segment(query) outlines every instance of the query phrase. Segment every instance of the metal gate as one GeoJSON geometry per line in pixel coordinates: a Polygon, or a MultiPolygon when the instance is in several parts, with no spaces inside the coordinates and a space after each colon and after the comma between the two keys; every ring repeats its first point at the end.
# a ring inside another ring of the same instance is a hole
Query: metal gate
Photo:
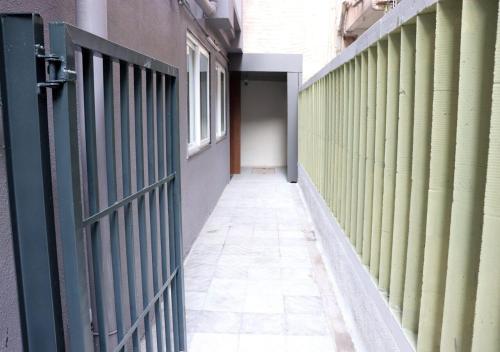
{"type": "Polygon", "coordinates": [[[178,69],[64,23],[50,23],[50,53],[44,49],[42,20],[38,15],[25,15],[2,15],[1,20],[1,55],[3,116],[8,150],[9,190],[13,221],[20,282],[25,348],[32,350],[109,351],[186,351],[183,292],[178,107],[178,69]],[[55,152],[55,172],[50,173],[49,143],[55,152]],[[46,88],[51,88],[52,102],[47,119],[46,88]],[[44,181],[37,188],[29,187],[38,178],[44,181]],[[50,178],[54,187],[54,212],[52,206],[50,178]],[[26,112],[26,106],[36,101],[38,106],[26,112]],[[30,155],[34,160],[30,166],[22,159],[30,155]],[[34,211],[32,201],[46,211],[34,211]],[[36,221],[37,226],[23,226],[36,221]],[[33,123],[37,129],[26,128],[33,123]],[[20,62],[31,67],[19,67],[20,62]],[[64,344],[61,331],[64,325],[64,344]]]}

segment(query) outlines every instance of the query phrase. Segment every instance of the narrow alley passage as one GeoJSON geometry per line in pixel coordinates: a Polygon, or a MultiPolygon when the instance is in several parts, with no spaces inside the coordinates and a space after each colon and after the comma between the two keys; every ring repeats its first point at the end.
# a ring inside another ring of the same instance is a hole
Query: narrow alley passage
{"type": "Polygon", "coordinates": [[[231,180],[185,262],[185,279],[188,343],[190,352],[296,352],[313,352],[350,351],[354,349],[332,291],[331,282],[326,272],[317,244],[313,225],[297,185],[288,183],[282,170],[264,170],[254,169],[244,171],[231,180]]]}

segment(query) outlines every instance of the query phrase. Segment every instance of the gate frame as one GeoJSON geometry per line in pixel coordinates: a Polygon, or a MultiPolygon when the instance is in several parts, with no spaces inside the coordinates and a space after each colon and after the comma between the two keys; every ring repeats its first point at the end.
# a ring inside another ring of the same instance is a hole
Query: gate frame
{"type": "MultiPolygon", "coordinates": [[[[164,184],[167,192],[169,241],[174,250],[170,252],[170,276],[144,309],[130,329],[138,327],[141,318],[153,310],[155,301],[171,286],[172,304],[173,338],[174,351],[185,352],[187,348],[185,321],[181,219],[181,178],[178,100],[179,96],[179,70],[174,67],[119,45],[63,22],[53,22],[49,24],[51,49],[52,54],[60,59],[61,63],[55,67],[53,82],[63,82],[53,92],[54,128],[56,159],[57,186],[60,228],[61,233],[76,232],[76,236],[62,236],[63,258],[65,274],[66,302],[68,313],[70,349],[74,351],[85,351],[92,350],[92,334],[90,330],[89,295],[86,280],[86,259],[83,228],[135,199],[164,184]],[[165,178],[130,195],[84,219],[81,203],[79,144],[71,142],[78,141],[78,123],[77,116],[76,91],[76,81],[71,78],[76,73],[75,60],[75,50],[78,46],[117,59],[170,76],[171,111],[166,113],[166,123],[167,161],[165,178]]],[[[129,330],[115,350],[121,350],[125,341],[133,333],[129,330]]]]}
{"type": "MultiPolygon", "coordinates": [[[[175,352],[186,351],[186,340],[181,219],[181,176],[179,124],[179,72],[176,68],[65,23],[49,23],[51,53],[45,54],[43,38],[43,19],[37,14],[0,14],[0,81],[3,99],[3,115],[6,139],[9,194],[14,242],[24,346],[27,350],[80,351],[94,351],[94,343],[92,335],[86,247],[85,228],[153,190],[164,189],[166,209],[169,269],[167,277],[162,270],[163,281],[146,306],[140,309],[137,319],[125,333],[115,350],[122,351],[127,340],[163,297],[172,308],[173,347],[175,352]],[[85,182],[80,171],[80,140],[78,124],[75,55],[77,46],[155,73],[165,77],[162,93],[165,97],[164,120],[165,172],[153,183],[147,183],[140,189],[87,216],[83,212],[81,183],[85,182]],[[52,175],[50,163],[47,100],[46,88],[52,88],[54,137],[56,172],[52,175]],[[60,234],[60,247],[56,247],[56,231],[53,200],[52,176],[56,179],[58,230],[60,234]],[[57,257],[57,249],[61,250],[64,289],[60,290],[57,257]],[[61,300],[64,294],[65,314],[63,325],[61,300]],[[67,340],[62,336],[65,328],[67,340]]],[[[170,324],[170,312],[165,318],[165,328],[170,324]]]]}

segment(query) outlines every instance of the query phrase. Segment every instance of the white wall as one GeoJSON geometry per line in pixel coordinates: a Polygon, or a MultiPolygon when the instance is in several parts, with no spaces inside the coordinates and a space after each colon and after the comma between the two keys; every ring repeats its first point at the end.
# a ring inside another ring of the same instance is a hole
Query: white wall
{"type": "Polygon", "coordinates": [[[248,86],[242,82],[241,89],[241,167],[279,167],[286,166],[286,118],[287,114],[286,107],[286,82],[282,81],[266,81],[248,80],[248,86]]]}
{"type": "Polygon", "coordinates": [[[244,53],[260,53],[303,54],[303,81],[308,79],[331,60],[341,49],[341,42],[338,38],[338,28],[341,0],[243,0],[243,21],[242,40],[244,53]]]}

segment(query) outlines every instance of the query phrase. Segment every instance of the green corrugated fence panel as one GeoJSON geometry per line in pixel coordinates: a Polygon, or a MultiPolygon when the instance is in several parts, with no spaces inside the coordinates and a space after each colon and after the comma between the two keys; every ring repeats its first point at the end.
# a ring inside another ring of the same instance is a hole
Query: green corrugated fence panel
{"type": "Polygon", "coordinates": [[[394,206],[394,218],[389,291],[390,304],[398,318],[401,318],[401,311],[403,299],[404,277],[405,272],[409,213],[411,185],[411,177],[413,126],[415,75],[415,50],[416,28],[414,24],[404,25],[401,29],[400,81],[399,92],[399,113],[397,137],[397,155],[396,178],[394,206]]]}
{"type": "Polygon", "coordinates": [[[349,93],[350,64],[345,64],[342,69],[343,73],[343,91],[342,95],[343,101],[342,118],[343,122],[342,137],[342,164],[341,187],[342,195],[341,216],[341,220],[340,224],[346,231],[347,215],[347,191],[348,163],[348,129],[349,99],[348,101],[349,93]]]}
{"type": "Polygon", "coordinates": [[[497,232],[500,225],[500,78],[500,48],[494,54],[497,28],[498,1],[443,0],[358,54],[301,92],[299,112],[299,159],[333,214],[390,303],[406,332],[418,351],[452,350],[497,351],[500,344],[500,237],[497,232]],[[496,78],[494,84],[492,73],[496,62],[496,78]]]}
{"type": "Polygon", "coordinates": [[[336,92],[335,96],[336,104],[335,114],[336,114],[337,126],[335,134],[336,140],[336,157],[334,174],[335,190],[335,213],[337,220],[339,219],[341,196],[341,189],[340,185],[341,175],[341,144],[342,118],[341,114],[342,110],[342,92],[341,88],[342,70],[336,70],[335,73],[336,77],[335,84],[336,92]]]}
{"type": "Polygon", "coordinates": [[[379,286],[383,291],[388,292],[389,288],[391,263],[392,238],[393,232],[395,182],[396,170],[397,141],[398,123],[399,89],[400,57],[400,33],[394,33],[389,35],[388,40],[388,64],[387,87],[386,123],[385,144],[384,171],[383,199],[382,210],[382,226],[380,252],[379,286]]]}
{"type": "Polygon", "coordinates": [[[346,179],[347,183],[346,192],[346,221],[344,228],[346,233],[353,241],[351,228],[352,206],[353,168],[353,157],[354,123],[355,86],[356,81],[355,76],[356,59],[352,59],[349,65],[348,89],[347,100],[348,109],[347,120],[348,123],[347,128],[347,172],[346,179]]]}
{"type": "Polygon", "coordinates": [[[361,67],[360,88],[359,135],[358,139],[359,143],[358,152],[358,176],[356,198],[356,207],[357,205],[356,214],[355,232],[356,240],[356,250],[361,256],[363,243],[363,224],[364,202],[365,185],[366,147],[366,129],[367,107],[367,89],[368,85],[367,81],[368,77],[368,52],[366,51],[361,54],[361,67]]]}
{"type": "MultiPolygon", "coordinates": [[[[373,190],[375,153],[375,135],[376,115],[377,75],[377,47],[370,47],[368,51],[367,80],[367,95],[366,118],[366,150],[365,187],[365,191],[363,215],[362,222],[363,220],[362,234],[363,238],[362,251],[363,264],[370,265],[370,258],[371,240],[373,235],[372,228],[373,190]]],[[[380,86],[378,89],[382,89],[380,86]]]]}
{"type": "Polygon", "coordinates": [[[379,276],[380,250],[381,233],[382,219],[382,205],[383,195],[384,173],[385,141],[387,89],[387,57],[388,53],[387,40],[377,42],[377,73],[376,110],[374,159],[373,201],[372,220],[372,238],[370,252],[370,272],[377,280],[379,276]]]}
{"type": "Polygon", "coordinates": [[[469,350],[471,346],[472,328],[477,280],[482,222],[489,128],[489,119],[491,110],[491,93],[493,78],[495,37],[498,1],[482,1],[464,0],[463,4],[461,37],[459,89],[456,146],[455,171],[448,260],[441,345],[441,349],[469,350]]]}
{"type": "Polygon", "coordinates": [[[458,98],[458,84],[460,53],[461,0],[441,2],[437,3],[434,66],[434,80],[430,163],[429,172],[429,182],[423,276],[417,344],[419,351],[434,351],[438,349],[440,343],[449,237],[455,153],[456,122],[458,98]]]}
{"type": "Polygon", "coordinates": [[[487,173],[484,206],[483,228],[477,293],[475,310],[472,351],[495,352],[500,346],[500,262],[499,258],[500,248],[500,121],[500,47],[499,43],[500,35],[500,23],[497,21],[497,40],[495,56],[495,65],[492,104],[487,173]]]}
{"type": "Polygon", "coordinates": [[[436,20],[435,13],[421,14],[417,18],[415,77],[415,95],[412,160],[412,179],[409,220],[408,241],[404,287],[404,293],[402,323],[404,327],[414,335],[417,334],[421,292],[427,207],[427,196],[429,172],[432,107],[433,73],[434,61],[434,42],[436,20]]]}
{"type": "Polygon", "coordinates": [[[361,54],[355,57],[354,68],[354,96],[352,120],[352,136],[351,159],[352,165],[350,197],[350,222],[349,227],[351,242],[356,248],[356,242],[357,238],[356,234],[357,218],[357,202],[358,198],[357,196],[358,188],[359,150],[360,128],[360,110],[361,88],[361,54]]]}

